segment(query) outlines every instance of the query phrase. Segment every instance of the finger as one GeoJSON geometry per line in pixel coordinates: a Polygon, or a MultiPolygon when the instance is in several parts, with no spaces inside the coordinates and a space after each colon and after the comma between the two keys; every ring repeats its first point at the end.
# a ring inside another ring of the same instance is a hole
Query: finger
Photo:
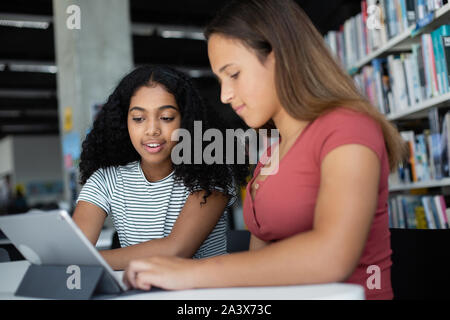
{"type": "Polygon", "coordinates": [[[137,274],[140,272],[149,270],[151,268],[151,264],[148,263],[141,260],[135,260],[130,262],[125,273],[124,272],[124,277],[126,277],[128,283],[130,283],[132,287],[136,288],[137,287],[136,280],[137,274]]]}
{"type": "Polygon", "coordinates": [[[150,290],[151,288],[152,281],[151,280],[152,276],[150,272],[141,272],[139,273],[138,273],[135,279],[136,284],[137,288],[138,288],[142,290],[150,290]]]}
{"type": "Polygon", "coordinates": [[[129,271],[127,267],[124,271],[123,275],[122,276],[122,280],[125,285],[129,290],[132,286],[133,285],[129,282],[128,277],[127,275],[129,271]]]}

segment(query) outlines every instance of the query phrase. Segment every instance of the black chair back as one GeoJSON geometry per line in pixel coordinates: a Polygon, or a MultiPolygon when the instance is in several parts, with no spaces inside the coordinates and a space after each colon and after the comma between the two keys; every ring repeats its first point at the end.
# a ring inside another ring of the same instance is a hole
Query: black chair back
{"type": "Polygon", "coordinates": [[[395,300],[418,299],[450,299],[450,230],[427,230],[405,229],[391,229],[392,266],[391,271],[391,279],[395,300]]]}

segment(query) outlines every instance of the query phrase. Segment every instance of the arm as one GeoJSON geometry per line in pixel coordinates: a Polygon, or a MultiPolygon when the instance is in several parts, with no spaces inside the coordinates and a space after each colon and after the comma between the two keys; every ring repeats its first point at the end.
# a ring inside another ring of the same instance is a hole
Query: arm
{"type": "Polygon", "coordinates": [[[249,247],[249,251],[260,249],[271,243],[269,242],[267,242],[260,239],[255,236],[256,235],[251,234],[249,247]]]}
{"type": "Polygon", "coordinates": [[[257,250],[209,258],[198,261],[186,261],[179,259],[169,259],[159,258],[137,261],[130,265],[124,277],[130,285],[144,289],[149,289],[151,285],[172,289],[203,287],[220,287],[305,284],[335,282],[343,281],[351,275],[362,253],[376,208],[380,170],[380,161],[373,151],[361,145],[343,145],[327,154],[321,165],[321,177],[320,188],[315,210],[314,226],[311,231],[299,234],[257,250]]]}
{"type": "Polygon", "coordinates": [[[75,222],[91,243],[95,246],[97,242],[106,217],[106,213],[101,209],[97,206],[91,203],[83,201],[79,201],[76,207],[72,217],[73,221],[75,222]]]}
{"type": "Polygon", "coordinates": [[[228,200],[228,198],[222,193],[215,191],[207,198],[206,204],[199,205],[203,200],[204,191],[191,194],[188,198],[179,216],[174,225],[170,235],[161,239],[155,239],[131,246],[117,249],[101,251],[103,256],[113,269],[124,269],[132,259],[137,259],[144,258],[156,255],[165,255],[191,258],[212,231],[223,213],[228,200]]]}

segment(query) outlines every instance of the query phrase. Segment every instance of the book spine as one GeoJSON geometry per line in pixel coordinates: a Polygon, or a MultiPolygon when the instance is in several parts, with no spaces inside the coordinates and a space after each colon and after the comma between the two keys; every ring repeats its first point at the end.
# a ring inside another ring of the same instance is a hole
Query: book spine
{"type": "Polygon", "coordinates": [[[448,86],[447,88],[449,92],[450,90],[450,36],[444,36],[443,38],[442,36],[442,41],[444,53],[444,57],[445,61],[444,63],[445,69],[445,75],[447,79],[448,86]]]}
{"type": "Polygon", "coordinates": [[[440,207],[442,212],[444,225],[446,229],[449,229],[450,227],[447,215],[446,214],[446,210],[447,210],[445,201],[444,196],[440,195],[439,197],[439,201],[440,207]]]}
{"type": "Polygon", "coordinates": [[[401,14],[402,18],[402,22],[404,30],[407,30],[409,25],[408,22],[408,14],[406,4],[406,0],[400,0],[401,14]]]}
{"type": "Polygon", "coordinates": [[[404,67],[408,92],[408,97],[409,105],[414,107],[417,103],[415,95],[414,81],[413,74],[414,70],[414,66],[412,61],[412,57],[408,55],[405,60],[404,63],[404,67]]]}
{"type": "Polygon", "coordinates": [[[367,21],[368,17],[367,8],[367,1],[365,0],[363,0],[361,3],[362,16],[363,22],[363,32],[364,46],[365,54],[369,54],[370,53],[368,43],[368,34],[367,21]]]}
{"type": "Polygon", "coordinates": [[[431,229],[436,229],[433,216],[432,217],[432,212],[430,206],[429,198],[428,196],[424,196],[423,198],[422,196],[422,202],[425,210],[425,214],[427,222],[428,228],[431,229]]]}
{"type": "Polygon", "coordinates": [[[398,214],[397,219],[398,217],[398,227],[401,228],[406,228],[406,224],[404,210],[403,206],[402,197],[397,197],[398,214]]]}
{"type": "Polygon", "coordinates": [[[421,90],[420,94],[421,98],[421,101],[425,99],[426,99],[426,78],[423,60],[422,48],[420,44],[415,44],[417,45],[413,45],[412,49],[414,54],[416,58],[417,67],[419,75],[420,86],[421,90]]]}
{"type": "Polygon", "coordinates": [[[408,19],[407,17],[408,22],[408,26],[415,24],[416,20],[416,19],[415,0],[406,0],[407,11],[408,19]]]}
{"type": "Polygon", "coordinates": [[[443,90],[444,95],[445,93],[450,92],[450,84],[448,74],[448,70],[446,62],[445,54],[445,50],[444,46],[443,37],[450,36],[450,25],[444,25],[439,28],[439,31],[440,29],[439,35],[436,40],[439,53],[439,57],[441,69],[441,75],[443,90]]]}
{"type": "Polygon", "coordinates": [[[444,93],[443,79],[443,75],[441,65],[441,60],[439,46],[439,42],[441,30],[440,28],[435,30],[431,33],[433,51],[435,59],[436,73],[438,88],[437,87],[439,95],[440,94],[444,93]]]}
{"type": "Polygon", "coordinates": [[[435,197],[431,196],[429,198],[430,203],[430,207],[432,212],[436,227],[436,229],[442,229],[441,222],[440,224],[440,219],[439,215],[434,198],[435,197]]]}
{"type": "Polygon", "coordinates": [[[426,221],[425,210],[424,208],[422,204],[422,206],[417,206],[415,209],[416,221],[417,229],[428,229],[427,220],[426,221]]]}
{"type": "Polygon", "coordinates": [[[413,52],[411,58],[412,72],[413,76],[414,100],[416,104],[419,104],[422,100],[422,90],[423,90],[421,86],[419,70],[419,66],[417,62],[418,60],[417,53],[417,49],[416,51],[413,47],[413,52]]]}
{"type": "Polygon", "coordinates": [[[427,38],[428,44],[429,55],[429,59],[432,81],[432,87],[433,97],[437,96],[439,95],[439,91],[437,75],[436,68],[436,61],[433,48],[433,44],[432,39],[430,33],[427,38]]]}
{"type": "Polygon", "coordinates": [[[417,0],[416,9],[417,7],[417,21],[419,21],[425,18],[426,12],[425,0],[417,0]]]}
{"type": "Polygon", "coordinates": [[[430,36],[426,34],[425,34],[421,36],[422,44],[422,50],[423,60],[424,70],[426,82],[426,99],[428,99],[432,97],[433,96],[432,89],[431,69],[429,61],[429,54],[427,36],[430,36]]]}

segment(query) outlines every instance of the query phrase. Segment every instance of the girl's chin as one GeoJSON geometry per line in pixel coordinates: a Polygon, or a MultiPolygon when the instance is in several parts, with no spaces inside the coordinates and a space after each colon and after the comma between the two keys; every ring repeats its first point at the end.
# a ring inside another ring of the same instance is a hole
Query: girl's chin
{"type": "Polygon", "coordinates": [[[169,156],[158,154],[154,154],[156,155],[147,155],[144,157],[141,156],[141,163],[151,166],[159,166],[165,164],[172,164],[172,161],[170,155],[169,156]]]}
{"type": "Polygon", "coordinates": [[[261,129],[266,127],[268,121],[261,121],[258,119],[243,119],[247,126],[253,129],[261,129]]]}

